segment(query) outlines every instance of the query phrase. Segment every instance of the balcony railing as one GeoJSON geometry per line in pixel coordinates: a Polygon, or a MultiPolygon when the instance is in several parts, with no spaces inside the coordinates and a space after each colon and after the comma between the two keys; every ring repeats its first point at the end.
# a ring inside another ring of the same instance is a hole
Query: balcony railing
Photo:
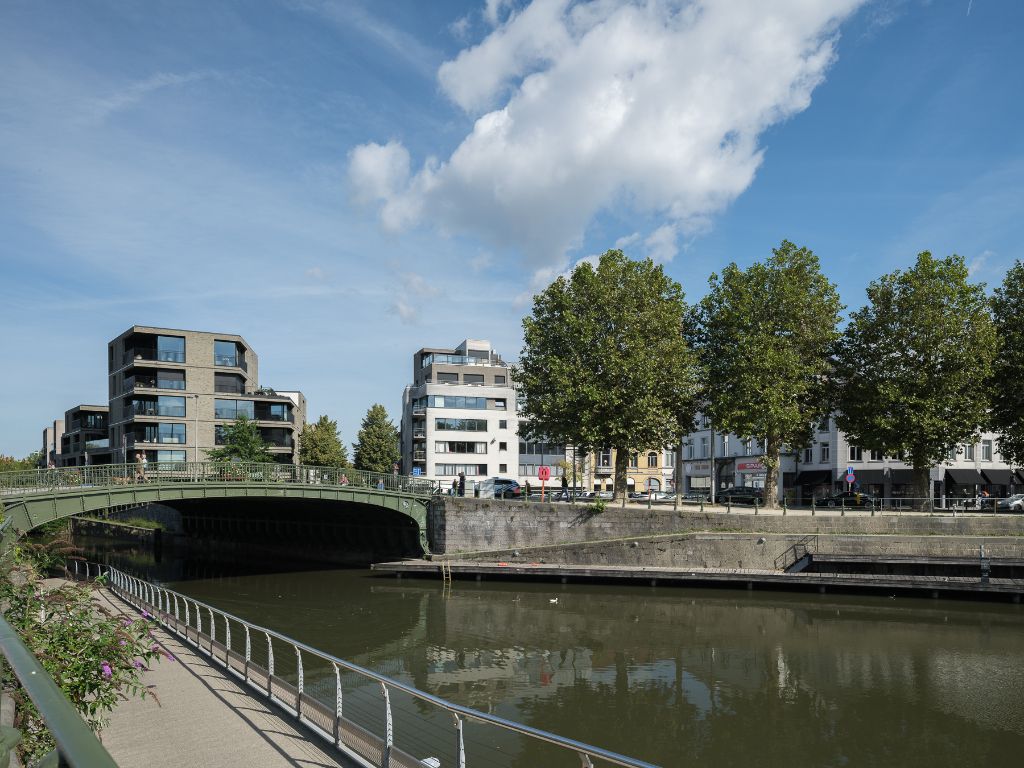
{"type": "Polygon", "coordinates": [[[426,439],[426,435],[425,431],[418,430],[413,432],[412,436],[414,440],[422,440],[426,439]]]}
{"type": "Polygon", "coordinates": [[[158,350],[154,348],[134,348],[126,350],[123,356],[123,364],[127,365],[136,360],[153,360],[162,362],[185,363],[185,352],[169,350],[158,350]]]}
{"type": "Polygon", "coordinates": [[[214,388],[215,392],[234,394],[247,394],[243,383],[228,383],[222,382],[220,383],[215,383],[214,388]]]}
{"type": "Polygon", "coordinates": [[[127,436],[127,442],[129,446],[137,444],[157,444],[184,445],[186,441],[184,437],[173,435],[162,435],[151,433],[144,433],[142,434],[131,434],[127,436]]]}
{"type": "Polygon", "coordinates": [[[449,354],[430,354],[423,357],[421,365],[422,369],[434,364],[507,367],[506,363],[495,356],[487,358],[483,358],[449,354]]]}
{"type": "Polygon", "coordinates": [[[247,371],[247,364],[243,356],[235,355],[220,355],[214,354],[214,362],[215,366],[224,367],[235,367],[247,371]]]}
{"type": "Polygon", "coordinates": [[[426,461],[426,451],[413,451],[413,461],[426,461]]]}
{"type": "Polygon", "coordinates": [[[109,449],[110,445],[108,437],[103,439],[91,440],[85,442],[85,449],[87,450],[109,449]]]}
{"type": "Polygon", "coordinates": [[[126,410],[130,415],[145,416],[158,416],[185,417],[186,411],[185,406],[161,406],[156,403],[137,401],[133,401],[126,410]]]}
{"type": "Polygon", "coordinates": [[[285,414],[263,413],[257,411],[255,417],[256,421],[266,421],[292,423],[294,422],[294,415],[290,412],[285,414]]]}

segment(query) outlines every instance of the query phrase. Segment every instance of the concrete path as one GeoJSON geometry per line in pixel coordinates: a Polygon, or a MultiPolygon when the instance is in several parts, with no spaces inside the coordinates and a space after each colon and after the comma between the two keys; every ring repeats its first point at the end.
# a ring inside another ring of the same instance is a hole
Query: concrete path
{"type": "MultiPolygon", "coordinates": [[[[250,696],[240,683],[222,669],[209,665],[206,659],[165,630],[157,628],[156,639],[176,660],[161,659],[144,677],[145,685],[154,685],[159,702],[150,697],[122,702],[112,715],[110,724],[101,734],[102,741],[121,768],[177,768],[197,766],[213,766],[219,768],[285,768],[354,765],[321,741],[271,705],[250,696]]],[[[132,609],[104,590],[97,590],[101,602],[112,611],[138,616],[132,609]]]]}

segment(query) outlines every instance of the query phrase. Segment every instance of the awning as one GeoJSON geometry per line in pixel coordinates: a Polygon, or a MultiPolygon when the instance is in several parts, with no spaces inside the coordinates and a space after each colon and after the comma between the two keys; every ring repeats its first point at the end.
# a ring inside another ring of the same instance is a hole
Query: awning
{"type": "Polygon", "coordinates": [[[997,485],[1009,485],[1014,482],[1013,477],[1013,472],[1008,469],[1001,469],[985,468],[982,471],[990,484],[997,485]]]}
{"type": "Polygon", "coordinates": [[[911,485],[915,483],[913,470],[905,469],[892,469],[890,472],[890,478],[893,485],[911,485]]]}
{"type": "Polygon", "coordinates": [[[1017,485],[1024,485],[1024,472],[1021,470],[1017,470],[1014,474],[1014,479],[1015,477],[1014,484],[1017,485]]]}
{"type": "Polygon", "coordinates": [[[805,485],[828,484],[831,480],[831,472],[828,470],[816,470],[812,471],[804,471],[799,473],[796,481],[798,485],[805,485]]]}
{"type": "MultiPolygon", "coordinates": [[[[854,473],[856,478],[856,482],[861,485],[882,485],[885,481],[885,474],[883,469],[855,469],[854,473]]],[[[837,479],[845,482],[845,473],[841,473],[837,479]]]]}
{"type": "Polygon", "coordinates": [[[952,480],[955,484],[972,486],[983,482],[982,478],[978,471],[974,469],[947,469],[946,473],[952,480]]]}

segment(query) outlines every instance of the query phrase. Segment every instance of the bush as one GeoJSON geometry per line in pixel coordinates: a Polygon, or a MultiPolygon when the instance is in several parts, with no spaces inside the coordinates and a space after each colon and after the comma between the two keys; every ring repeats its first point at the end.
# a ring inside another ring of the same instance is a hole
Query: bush
{"type": "MultiPolygon", "coordinates": [[[[0,576],[0,601],[5,606],[4,615],[92,729],[98,731],[107,724],[109,714],[118,702],[131,696],[156,696],[150,686],[143,685],[141,675],[163,654],[152,638],[153,624],[146,615],[137,619],[115,615],[94,599],[92,586],[68,583],[49,589],[44,588],[34,562],[25,561],[0,576]]],[[[17,709],[16,725],[24,734],[18,750],[24,763],[30,764],[55,748],[55,743],[37,710],[23,690],[19,688],[14,693],[17,709]]]]}

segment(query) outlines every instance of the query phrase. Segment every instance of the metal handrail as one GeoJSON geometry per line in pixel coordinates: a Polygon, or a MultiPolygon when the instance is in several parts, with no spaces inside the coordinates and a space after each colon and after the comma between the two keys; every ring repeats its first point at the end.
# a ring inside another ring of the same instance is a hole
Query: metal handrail
{"type": "MultiPolygon", "coordinates": [[[[386,737],[381,740],[390,749],[393,744],[393,727],[389,691],[398,691],[445,711],[452,715],[458,746],[458,768],[467,768],[462,725],[466,719],[500,728],[574,752],[584,766],[592,766],[593,758],[626,768],[659,768],[653,764],[447,701],[391,678],[322,651],[274,630],[253,623],[180,593],[134,577],[111,566],[85,563],[86,576],[95,568],[95,576],[106,575],[111,590],[130,603],[143,604],[152,610],[154,619],[225,668],[243,679],[264,696],[292,711],[297,717],[340,747],[338,729],[342,716],[341,708],[342,694],[338,670],[346,670],[382,687],[387,722],[386,737]],[[325,661],[335,669],[337,682],[334,735],[327,733],[302,715],[303,654],[325,661]],[[274,665],[271,637],[291,647],[296,655],[298,682],[294,705],[273,695],[274,665]],[[266,685],[262,687],[249,678],[249,671],[253,664],[251,656],[253,635],[267,638],[269,653],[266,685]],[[246,634],[244,673],[230,665],[230,620],[240,624],[246,634]],[[224,625],[224,658],[217,657],[215,649],[218,622],[224,625]],[[209,634],[203,633],[203,613],[209,616],[209,634]],[[179,599],[184,606],[184,622],[180,620],[179,599]],[[195,625],[191,621],[190,604],[194,607],[195,625]]],[[[74,568],[77,575],[78,564],[75,560],[74,568]]]]}
{"type": "Polygon", "coordinates": [[[0,615],[0,651],[43,718],[57,745],[58,750],[62,758],[61,765],[69,765],[75,768],[117,768],[116,763],[49,674],[7,621],[0,615]]]}
{"type": "Polygon", "coordinates": [[[0,473],[0,493],[10,495],[19,492],[57,491],[122,486],[135,483],[159,484],[188,482],[227,483],[293,484],[361,488],[418,496],[431,496],[438,488],[437,482],[420,477],[375,472],[346,468],[270,463],[226,462],[173,462],[159,462],[97,465],[5,472],[0,473]]]}

